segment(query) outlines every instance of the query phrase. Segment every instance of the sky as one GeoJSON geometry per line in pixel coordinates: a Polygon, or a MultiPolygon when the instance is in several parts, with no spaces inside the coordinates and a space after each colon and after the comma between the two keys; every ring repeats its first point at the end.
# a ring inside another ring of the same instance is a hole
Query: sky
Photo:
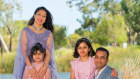
{"type": "Polygon", "coordinates": [[[22,11],[17,13],[15,11],[14,15],[14,19],[17,20],[28,20],[32,17],[34,12],[36,9],[37,8],[41,6],[43,6],[47,8],[52,14],[53,18],[53,23],[61,26],[66,26],[67,30],[67,35],[73,34],[75,30],[76,29],[80,27],[81,26],[79,22],[78,23],[77,19],[81,19],[81,15],[83,15],[75,8],[69,8],[67,3],[65,2],[68,0],[19,0],[21,1],[22,11]]]}

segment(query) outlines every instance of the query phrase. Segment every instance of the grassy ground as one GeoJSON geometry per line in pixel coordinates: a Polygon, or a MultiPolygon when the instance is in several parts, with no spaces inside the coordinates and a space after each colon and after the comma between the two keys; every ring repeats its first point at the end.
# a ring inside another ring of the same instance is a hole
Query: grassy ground
{"type": "Polygon", "coordinates": [[[14,64],[15,53],[8,53],[10,54],[4,53],[2,58],[1,56],[0,59],[0,73],[12,73],[14,64]]]}

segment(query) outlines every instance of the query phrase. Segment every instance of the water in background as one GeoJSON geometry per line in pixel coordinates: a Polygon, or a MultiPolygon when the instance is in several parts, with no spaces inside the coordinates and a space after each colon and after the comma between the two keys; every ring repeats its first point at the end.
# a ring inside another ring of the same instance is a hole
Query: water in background
{"type": "MultiPolygon", "coordinates": [[[[58,79],[70,79],[70,72],[58,72],[58,79]]],[[[14,79],[12,77],[14,76],[11,74],[0,74],[0,79],[14,79]]]]}
{"type": "MultiPolygon", "coordinates": [[[[58,72],[58,79],[70,79],[70,72],[58,72]]],[[[13,76],[14,75],[10,74],[0,74],[0,79],[13,79],[12,75],[13,76]]],[[[122,79],[122,73],[120,72],[118,72],[118,78],[121,79],[122,79]]]]}

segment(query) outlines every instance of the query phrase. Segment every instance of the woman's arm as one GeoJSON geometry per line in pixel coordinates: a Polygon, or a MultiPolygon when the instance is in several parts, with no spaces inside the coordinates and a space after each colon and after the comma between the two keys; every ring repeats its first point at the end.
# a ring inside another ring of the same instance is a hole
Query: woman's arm
{"type": "Polygon", "coordinates": [[[20,40],[21,46],[22,54],[25,59],[26,64],[28,67],[31,66],[31,63],[28,56],[27,55],[27,43],[28,45],[27,35],[25,30],[23,30],[22,33],[21,38],[21,42],[20,40]]]}
{"type": "Polygon", "coordinates": [[[23,79],[27,79],[27,78],[29,74],[29,72],[27,66],[26,66],[24,71],[23,78],[23,79]]]}
{"type": "Polygon", "coordinates": [[[45,75],[46,79],[51,79],[50,72],[50,70],[48,66],[46,73],[46,77],[45,75]]]}
{"type": "Polygon", "coordinates": [[[44,66],[48,67],[48,65],[50,58],[50,53],[47,49],[46,52],[46,56],[44,62],[44,66]]]}
{"type": "MultiPolygon", "coordinates": [[[[21,49],[23,57],[24,58],[25,58],[26,65],[29,67],[33,66],[32,65],[29,58],[27,54],[27,43],[28,45],[27,35],[25,30],[23,30],[22,33],[20,42],[21,44],[21,49]]],[[[30,69],[29,69],[31,76],[35,76],[36,72],[37,72],[35,68],[33,67],[30,69]]]]}
{"type": "Polygon", "coordinates": [[[46,66],[49,64],[50,56],[51,50],[52,52],[53,41],[53,37],[51,31],[46,42],[46,55],[44,63],[45,67],[46,66]]]}
{"type": "Polygon", "coordinates": [[[30,67],[32,65],[29,59],[29,57],[26,57],[26,61],[25,61],[28,67],[30,67]]]}

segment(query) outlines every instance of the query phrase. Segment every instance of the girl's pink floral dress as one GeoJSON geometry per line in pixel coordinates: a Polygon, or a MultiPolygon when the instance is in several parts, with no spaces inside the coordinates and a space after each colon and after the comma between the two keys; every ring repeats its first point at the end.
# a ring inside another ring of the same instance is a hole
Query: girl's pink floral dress
{"type": "Polygon", "coordinates": [[[94,79],[95,72],[96,70],[96,66],[94,62],[94,57],[89,57],[89,61],[85,62],[82,62],[78,60],[81,58],[78,58],[71,62],[71,65],[75,73],[75,78],[78,79],[94,79]]]}

